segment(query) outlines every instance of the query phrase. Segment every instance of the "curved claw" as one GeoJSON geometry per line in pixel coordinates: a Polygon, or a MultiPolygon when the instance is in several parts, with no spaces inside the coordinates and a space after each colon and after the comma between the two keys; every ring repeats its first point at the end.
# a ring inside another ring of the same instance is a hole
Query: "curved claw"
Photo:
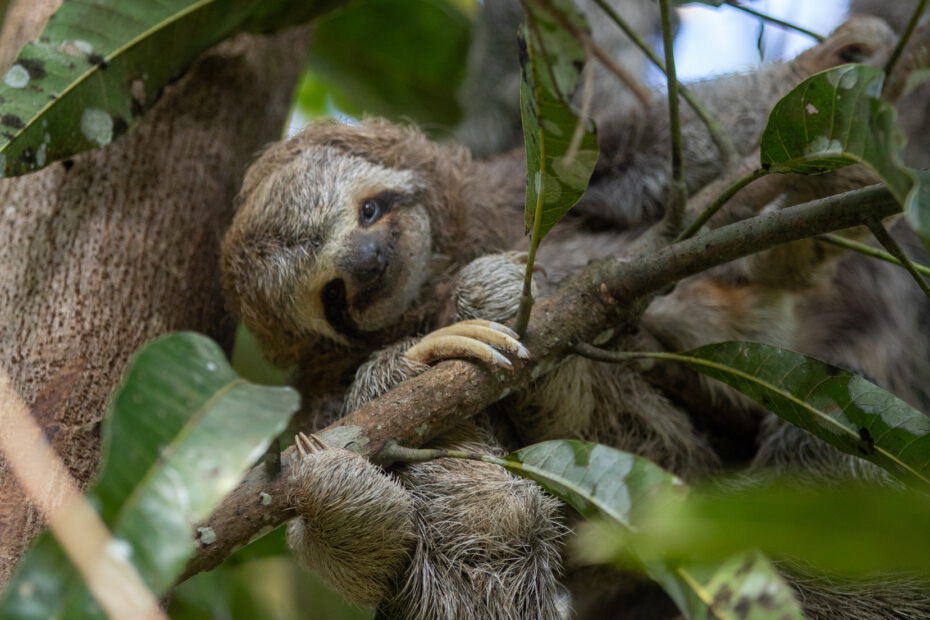
{"type": "Polygon", "coordinates": [[[425,336],[419,343],[407,350],[404,356],[414,361],[425,364],[448,358],[462,357],[477,359],[491,365],[512,369],[512,364],[500,351],[513,355],[521,359],[529,359],[530,353],[517,339],[517,334],[505,326],[495,322],[482,320],[466,320],[440,329],[425,336]]]}
{"type": "Polygon", "coordinates": [[[300,432],[295,437],[295,446],[302,458],[328,448],[331,447],[316,435],[311,433],[310,435],[300,432]]]}

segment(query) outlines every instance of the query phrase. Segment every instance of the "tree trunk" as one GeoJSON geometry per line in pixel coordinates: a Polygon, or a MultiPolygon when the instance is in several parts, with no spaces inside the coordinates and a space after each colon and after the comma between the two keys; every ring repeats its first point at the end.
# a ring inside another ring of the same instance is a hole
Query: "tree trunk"
{"type": "MultiPolygon", "coordinates": [[[[56,163],[33,175],[0,181],[0,361],[43,428],[48,439],[81,485],[95,473],[99,454],[100,424],[110,397],[132,352],[148,339],[173,330],[197,330],[229,344],[233,325],[224,312],[217,271],[219,242],[232,214],[233,200],[246,164],[265,143],[279,138],[308,42],[308,28],[269,37],[240,36],[206,53],[181,80],[166,89],[162,99],[135,130],[105,148],[56,163]]],[[[0,464],[0,579],[6,580],[27,544],[43,524],[6,467],[0,464]]],[[[34,3],[25,17],[47,16],[49,3],[34,3]]],[[[4,33],[28,31],[24,38],[34,37],[38,31],[7,22],[4,33]]],[[[0,59],[12,59],[8,49],[0,49],[0,59]]],[[[12,10],[9,20],[25,18],[12,10]]],[[[4,40],[3,48],[13,45],[12,37],[4,40]]]]}

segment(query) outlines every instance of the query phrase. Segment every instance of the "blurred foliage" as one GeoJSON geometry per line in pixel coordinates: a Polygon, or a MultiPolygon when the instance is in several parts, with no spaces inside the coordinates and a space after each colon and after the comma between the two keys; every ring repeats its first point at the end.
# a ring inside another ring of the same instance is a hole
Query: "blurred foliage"
{"type": "Polygon", "coordinates": [[[759,549],[774,558],[798,560],[836,576],[863,577],[897,571],[910,571],[930,577],[930,539],[925,535],[930,521],[930,498],[923,493],[859,482],[855,484],[828,479],[802,486],[789,477],[749,483],[746,479],[722,479],[709,486],[695,488],[683,501],[658,503],[649,501],[640,506],[642,516],[639,529],[633,534],[627,529],[601,521],[582,528],[577,547],[588,562],[613,563],[629,569],[631,554],[674,561],[697,557],[715,562],[744,549],[759,549]]]}
{"type": "MultiPolygon", "coordinates": [[[[117,545],[155,595],[160,596],[174,584],[197,545],[190,534],[198,523],[206,519],[286,426],[299,404],[298,394],[291,388],[260,386],[246,382],[231,369],[221,348],[206,336],[187,332],[164,335],[144,345],[135,355],[113,399],[103,427],[103,468],[88,497],[113,535],[110,551],[117,545]]],[[[19,564],[3,597],[0,617],[44,620],[51,617],[100,618],[104,615],[51,533],[45,531],[19,564]]]]}
{"type": "Polygon", "coordinates": [[[367,114],[381,116],[394,120],[412,120],[429,130],[438,125],[448,128],[454,125],[461,115],[455,93],[464,75],[471,31],[473,3],[447,0],[365,0],[350,5],[318,21],[306,71],[299,85],[297,99],[300,112],[311,117],[340,113],[360,117],[367,114]]]}

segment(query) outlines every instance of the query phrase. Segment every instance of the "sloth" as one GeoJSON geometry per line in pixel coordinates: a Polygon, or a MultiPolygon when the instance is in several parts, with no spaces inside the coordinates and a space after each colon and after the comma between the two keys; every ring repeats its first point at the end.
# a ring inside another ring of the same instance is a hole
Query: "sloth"
{"type": "MultiPolygon", "coordinates": [[[[417,129],[369,119],[353,126],[330,121],[315,122],[292,138],[270,146],[246,172],[236,216],[222,244],[221,268],[228,305],[257,336],[267,357],[276,364],[294,366],[307,430],[318,429],[442,359],[460,356],[502,368],[530,354],[504,324],[515,315],[522,280],[524,160],[519,151],[478,162],[461,146],[430,142],[417,129]]],[[[356,455],[312,436],[298,435],[291,497],[297,516],[289,525],[288,541],[299,559],[351,602],[377,607],[383,618],[563,618],[573,603],[581,614],[595,614],[599,602],[572,601],[559,581],[565,527],[560,504],[532,483],[487,464],[446,459],[400,466],[388,474],[356,455]]],[[[715,426],[752,419],[746,426],[777,438],[771,444],[763,437],[753,467],[775,458],[789,464],[796,455],[784,427],[763,421],[741,400],[711,393],[708,400],[725,401],[723,419],[703,420],[662,387],[679,381],[673,369],[646,371],[635,365],[610,366],[575,357],[499,408],[505,415],[483,414],[433,441],[432,445],[499,454],[513,446],[550,438],[585,438],[639,454],[690,480],[715,470],[733,458],[713,436],[715,426]]],[[[681,348],[728,339],[757,340],[790,347],[805,333],[817,292],[829,286],[840,256],[810,239],[686,279],[647,308],[639,334],[622,334],[609,345],[619,349],[681,348]]],[[[621,253],[640,233],[630,222],[648,223],[668,182],[667,173],[639,167],[628,148],[660,153],[664,130],[650,136],[639,132],[634,140],[602,133],[604,156],[580,214],[556,228],[539,253],[545,270],[533,277],[541,295],[592,259],[621,253]],[[631,190],[618,200],[617,187],[631,190]]],[[[882,63],[894,38],[877,20],[859,19],[846,23],[831,38],[789,63],[722,81],[713,87],[740,102],[739,112],[724,119],[746,153],[755,148],[770,105],[808,74],[852,59],[882,63]]],[[[867,172],[855,169],[817,181],[788,177],[767,195],[742,206],[748,211],[794,203],[871,181],[867,172]]],[[[828,617],[844,604],[882,618],[890,613],[881,597],[846,596],[811,588],[804,604],[813,617],[828,617]]],[[[687,117],[688,165],[701,172],[690,180],[697,189],[722,172],[712,156],[697,146],[707,138],[695,118],[687,117]]],[[[844,362],[847,351],[824,345],[823,356],[844,362]]],[[[837,453],[820,460],[858,469],[837,453]]],[[[930,613],[926,600],[907,617],[930,613]]],[[[704,394],[713,389],[692,380],[704,394]]]]}

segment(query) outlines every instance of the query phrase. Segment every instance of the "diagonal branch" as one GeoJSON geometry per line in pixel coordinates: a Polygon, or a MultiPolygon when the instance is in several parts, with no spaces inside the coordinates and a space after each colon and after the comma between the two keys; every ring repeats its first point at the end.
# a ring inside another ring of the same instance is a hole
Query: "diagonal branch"
{"type": "MultiPolygon", "coordinates": [[[[725,226],[630,260],[614,258],[592,263],[534,308],[530,331],[523,342],[536,356],[526,363],[516,362],[514,373],[493,371],[462,361],[446,361],[362,407],[323,431],[329,444],[348,447],[386,466],[388,462],[378,454],[390,439],[417,447],[558,366],[578,341],[591,341],[634,324],[648,300],[667,285],[720,264],[781,244],[865,223],[872,218],[884,218],[901,210],[885,187],[874,186],[769,213],[725,226]]],[[[287,470],[293,458],[293,448],[283,452],[283,474],[270,480],[264,467],[257,466],[205,524],[216,533],[216,541],[198,550],[180,580],[218,565],[235,550],[294,516],[287,503],[287,470]]]]}

